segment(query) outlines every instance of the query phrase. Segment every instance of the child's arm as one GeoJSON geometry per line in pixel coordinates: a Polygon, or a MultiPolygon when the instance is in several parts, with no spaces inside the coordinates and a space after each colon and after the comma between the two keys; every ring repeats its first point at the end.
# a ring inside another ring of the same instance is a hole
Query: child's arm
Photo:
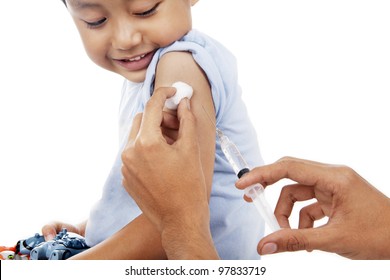
{"type": "MultiPolygon", "coordinates": [[[[198,138],[200,146],[202,164],[209,196],[211,191],[212,180],[214,169],[215,147],[215,128],[211,123],[209,118],[215,118],[215,113],[209,84],[205,75],[196,63],[190,53],[184,52],[172,52],[164,55],[160,60],[157,68],[156,75],[155,88],[166,86],[171,86],[174,82],[179,81],[185,82],[193,87],[193,95],[191,99],[191,110],[195,115],[197,123],[198,138]]],[[[160,234],[157,230],[145,216],[142,214],[113,236],[94,247],[74,257],[74,259],[156,259],[167,258],[161,244],[161,238],[160,234]]]]}
{"type": "Polygon", "coordinates": [[[215,112],[210,87],[207,78],[202,70],[196,63],[190,53],[186,52],[171,52],[166,54],[161,58],[157,67],[155,84],[155,88],[170,86],[175,82],[181,81],[186,83],[193,87],[193,95],[191,99],[191,110],[195,115],[197,123],[197,131],[200,148],[202,164],[208,190],[208,196],[210,196],[213,175],[214,171],[215,149],[215,140],[216,134],[215,126],[211,123],[210,118],[215,121],[215,112]]]}
{"type": "Polygon", "coordinates": [[[161,239],[160,235],[154,226],[145,216],[142,214],[135,219],[122,229],[109,238],[95,246],[69,259],[79,260],[83,259],[96,260],[107,260],[130,259],[166,259],[166,255],[161,245],[161,239]]]}

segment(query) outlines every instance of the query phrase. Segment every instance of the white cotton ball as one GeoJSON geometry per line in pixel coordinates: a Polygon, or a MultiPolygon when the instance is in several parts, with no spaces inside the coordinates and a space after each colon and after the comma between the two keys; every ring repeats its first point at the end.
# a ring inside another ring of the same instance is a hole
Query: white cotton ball
{"type": "Polygon", "coordinates": [[[189,99],[191,98],[193,94],[193,90],[191,86],[183,82],[178,81],[180,82],[176,82],[171,86],[176,88],[176,92],[175,95],[170,98],[167,99],[165,103],[165,107],[171,110],[177,110],[177,108],[180,102],[183,98],[187,98],[189,99]]]}

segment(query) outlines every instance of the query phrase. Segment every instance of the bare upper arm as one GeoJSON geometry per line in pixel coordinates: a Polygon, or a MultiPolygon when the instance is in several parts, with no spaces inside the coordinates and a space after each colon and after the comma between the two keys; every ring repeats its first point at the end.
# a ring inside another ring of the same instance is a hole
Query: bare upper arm
{"type": "Polygon", "coordinates": [[[197,123],[198,138],[200,145],[202,163],[206,181],[210,194],[214,170],[215,150],[215,128],[211,122],[210,117],[215,120],[215,113],[210,86],[207,78],[203,71],[194,60],[191,54],[187,52],[171,52],[162,56],[157,66],[155,84],[155,88],[166,86],[171,86],[174,82],[181,81],[191,85],[194,91],[191,100],[191,109],[195,116],[197,123]]]}

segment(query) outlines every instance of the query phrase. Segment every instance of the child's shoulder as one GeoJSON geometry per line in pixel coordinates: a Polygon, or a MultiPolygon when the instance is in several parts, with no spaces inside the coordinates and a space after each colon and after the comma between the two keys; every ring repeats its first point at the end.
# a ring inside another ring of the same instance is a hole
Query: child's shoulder
{"type": "Polygon", "coordinates": [[[198,45],[199,47],[207,49],[207,51],[215,51],[232,54],[231,53],[226,46],[216,39],[202,32],[195,29],[193,29],[190,31],[177,42],[179,44],[183,42],[184,43],[192,43],[198,45]]]}
{"type": "Polygon", "coordinates": [[[201,67],[197,63],[194,59],[191,53],[186,51],[173,51],[165,54],[161,57],[157,65],[156,72],[155,80],[155,84],[159,86],[169,86],[173,83],[178,81],[182,81],[189,84],[193,87],[195,91],[209,89],[208,80],[201,67]]]}

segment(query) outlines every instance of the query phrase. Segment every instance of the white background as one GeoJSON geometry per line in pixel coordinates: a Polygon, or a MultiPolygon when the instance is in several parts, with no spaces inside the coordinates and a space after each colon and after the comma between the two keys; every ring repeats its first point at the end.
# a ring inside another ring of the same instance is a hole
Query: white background
{"type": "MultiPolygon", "coordinates": [[[[266,163],[270,163],[286,155],[351,166],[384,193],[390,196],[388,184],[390,149],[389,123],[390,113],[388,100],[390,91],[390,1],[348,1],[344,0],[310,1],[201,0],[193,9],[194,27],[214,37],[231,49],[238,59],[240,81],[251,118],[257,130],[261,149],[266,163]]],[[[27,237],[40,230],[41,226],[53,219],[76,223],[86,218],[93,203],[99,198],[103,184],[113,162],[117,146],[117,116],[122,78],[95,66],[86,56],[71,18],[60,0],[35,1],[23,0],[19,1],[0,1],[0,56],[0,174],[1,222],[0,245],[13,245],[19,239],[27,237]]],[[[263,258],[277,261],[304,260],[316,256],[319,261],[341,258],[334,255],[317,252],[310,253],[302,252],[294,254],[288,253],[263,258]]],[[[272,205],[276,202],[282,183],[266,191],[272,205]]],[[[292,225],[297,225],[295,215],[292,225]]]]}

